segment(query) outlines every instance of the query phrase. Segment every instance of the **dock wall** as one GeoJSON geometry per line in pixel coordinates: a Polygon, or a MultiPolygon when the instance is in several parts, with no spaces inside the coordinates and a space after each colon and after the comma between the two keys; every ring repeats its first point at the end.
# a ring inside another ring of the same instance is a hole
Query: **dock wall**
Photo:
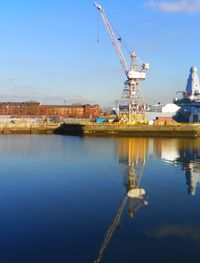
{"type": "Polygon", "coordinates": [[[91,136],[123,136],[146,137],[178,137],[191,138],[200,137],[200,125],[192,124],[170,125],[130,125],[108,124],[84,123],[74,123],[54,122],[42,121],[38,122],[24,121],[20,121],[14,122],[11,121],[7,122],[0,122],[0,134],[53,134],[68,135],[91,136]]]}
{"type": "Polygon", "coordinates": [[[191,138],[191,137],[195,138],[200,136],[200,125],[187,124],[178,126],[179,125],[129,125],[107,124],[63,124],[58,128],[57,132],[60,134],[77,134],[87,136],[97,135],[100,136],[131,136],[154,137],[186,137],[191,138]]]}
{"type": "Polygon", "coordinates": [[[62,122],[56,122],[58,123],[42,121],[33,123],[34,122],[26,121],[14,121],[16,122],[8,121],[7,122],[3,121],[5,122],[0,122],[0,134],[54,134],[56,129],[57,129],[64,123],[62,122]]]}

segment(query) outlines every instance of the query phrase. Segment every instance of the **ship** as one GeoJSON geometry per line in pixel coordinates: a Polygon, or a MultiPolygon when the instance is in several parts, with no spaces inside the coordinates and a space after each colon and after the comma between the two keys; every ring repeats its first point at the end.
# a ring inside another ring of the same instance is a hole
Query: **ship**
{"type": "Polygon", "coordinates": [[[181,108],[177,111],[177,113],[174,117],[175,120],[179,122],[183,122],[196,123],[200,122],[200,84],[198,74],[198,69],[195,67],[191,67],[185,91],[181,91],[182,95],[181,99],[176,98],[174,101],[175,104],[181,108]]]}

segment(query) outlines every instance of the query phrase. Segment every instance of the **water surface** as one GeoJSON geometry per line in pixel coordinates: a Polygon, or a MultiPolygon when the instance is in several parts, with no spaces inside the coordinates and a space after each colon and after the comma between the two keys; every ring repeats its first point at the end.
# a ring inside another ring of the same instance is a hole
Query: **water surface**
{"type": "Polygon", "coordinates": [[[198,185],[200,180],[200,139],[158,139],[136,138],[85,138],[69,136],[21,136],[0,136],[0,145],[0,262],[7,263],[54,263],[86,263],[101,262],[129,263],[158,262],[199,262],[200,254],[200,190],[198,185]],[[130,198],[126,194],[141,188],[142,194],[130,198]]]}

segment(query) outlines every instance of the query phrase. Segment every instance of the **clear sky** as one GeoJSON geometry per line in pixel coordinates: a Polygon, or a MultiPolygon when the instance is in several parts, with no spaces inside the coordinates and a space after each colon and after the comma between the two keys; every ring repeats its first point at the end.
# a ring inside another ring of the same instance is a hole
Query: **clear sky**
{"type": "MultiPolygon", "coordinates": [[[[109,105],[121,96],[125,77],[117,56],[113,48],[107,32],[98,12],[93,5],[93,1],[87,0],[68,1],[64,0],[8,0],[0,2],[0,101],[12,101],[37,100],[43,103],[55,104],[76,102],[91,103],[97,103],[103,106],[109,105]]],[[[176,91],[185,89],[190,67],[194,65],[200,68],[200,0],[159,1],[141,0],[99,0],[105,11],[108,18],[130,47],[134,49],[139,57],[144,61],[150,63],[150,69],[147,74],[147,78],[143,84],[143,93],[147,102],[171,102],[176,95],[176,91]]]]}

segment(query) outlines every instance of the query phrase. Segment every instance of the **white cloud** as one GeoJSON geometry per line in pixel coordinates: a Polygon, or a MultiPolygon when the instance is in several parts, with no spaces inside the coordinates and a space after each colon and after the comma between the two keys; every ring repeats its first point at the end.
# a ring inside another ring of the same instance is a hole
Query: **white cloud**
{"type": "Polygon", "coordinates": [[[149,7],[160,10],[166,12],[176,13],[180,12],[191,13],[195,13],[200,12],[200,0],[178,0],[174,1],[150,1],[148,4],[149,7]]]}
{"type": "Polygon", "coordinates": [[[5,79],[8,81],[19,81],[24,80],[24,77],[15,75],[13,76],[9,76],[5,79]]]}
{"type": "Polygon", "coordinates": [[[31,101],[37,101],[43,104],[54,104],[56,105],[65,103],[66,105],[77,104],[95,104],[96,102],[84,98],[80,96],[72,95],[65,96],[49,95],[40,92],[22,91],[16,91],[15,89],[11,89],[6,93],[0,93],[0,101],[10,101],[14,102],[31,101]]]}

